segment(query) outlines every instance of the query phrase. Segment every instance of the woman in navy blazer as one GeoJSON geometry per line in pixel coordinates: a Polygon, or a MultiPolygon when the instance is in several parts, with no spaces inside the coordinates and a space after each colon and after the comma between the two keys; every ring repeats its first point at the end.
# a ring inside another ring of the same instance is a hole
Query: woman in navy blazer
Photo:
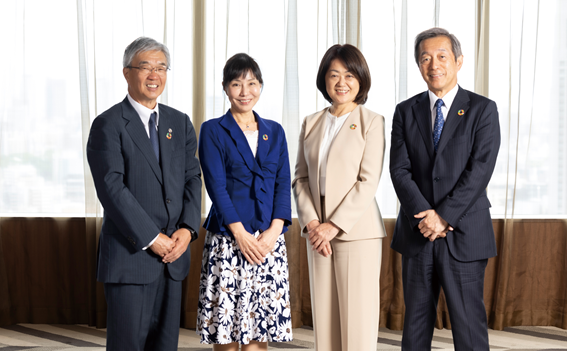
{"type": "Polygon", "coordinates": [[[260,70],[256,62],[246,54],[237,54],[228,60],[223,71],[223,88],[231,103],[231,108],[224,116],[202,123],[199,144],[199,156],[205,183],[212,205],[204,226],[207,230],[202,264],[197,331],[203,343],[214,344],[214,350],[237,350],[240,343],[243,350],[267,350],[267,341],[288,341],[292,340],[290,313],[287,256],[283,233],[291,222],[290,170],[286,140],[283,128],[276,122],[263,119],[252,109],[260,97],[263,82],[260,70]]]}

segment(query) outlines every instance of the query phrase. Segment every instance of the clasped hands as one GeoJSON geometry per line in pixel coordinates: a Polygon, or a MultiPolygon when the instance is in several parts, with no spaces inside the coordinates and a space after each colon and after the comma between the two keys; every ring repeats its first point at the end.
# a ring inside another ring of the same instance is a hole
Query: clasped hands
{"type": "Polygon", "coordinates": [[[256,237],[248,232],[244,227],[241,222],[233,223],[228,225],[234,236],[240,250],[247,261],[251,264],[263,264],[267,255],[273,250],[278,239],[283,229],[284,221],[281,219],[273,219],[271,226],[256,237]]]}
{"type": "Polygon", "coordinates": [[[161,258],[163,263],[171,263],[175,261],[186,251],[191,239],[191,232],[185,228],[180,228],[173,233],[171,237],[169,237],[163,233],[159,233],[158,237],[150,247],[151,250],[161,258]]]}
{"type": "Polygon", "coordinates": [[[319,220],[313,220],[307,224],[306,228],[309,235],[308,239],[312,247],[312,250],[317,251],[321,255],[325,257],[329,257],[332,253],[330,242],[340,231],[339,227],[337,227],[334,223],[330,222],[320,223],[319,220]]]}
{"type": "Polygon", "coordinates": [[[452,231],[455,229],[449,225],[435,210],[431,209],[429,210],[423,211],[413,216],[416,218],[422,219],[418,226],[418,227],[425,238],[428,238],[432,242],[438,238],[445,238],[448,231],[452,231]]]}

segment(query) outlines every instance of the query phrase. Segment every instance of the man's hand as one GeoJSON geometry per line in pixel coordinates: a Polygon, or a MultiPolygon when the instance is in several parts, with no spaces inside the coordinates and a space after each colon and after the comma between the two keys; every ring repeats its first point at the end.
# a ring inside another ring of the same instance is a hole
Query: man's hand
{"type": "Polygon", "coordinates": [[[173,233],[171,237],[175,244],[174,248],[161,260],[165,263],[171,263],[175,261],[186,251],[189,244],[191,240],[191,233],[188,229],[184,228],[180,228],[173,233]]]}
{"type": "Polygon", "coordinates": [[[162,233],[159,233],[158,237],[150,247],[151,250],[160,257],[164,257],[172,251],[175,245],[175,244],[174,240],[173,240],[166,235],[162,233]]]}
{"type": "Polygon", "coordinates": [[[331,249],[330,242],[340,231],[340,230],[334,223],[330,222],[326,222],[308,231],[310,244],[312,245],[312,249],[317,251],[320,254],[327,257],[332,253],[331,249]]]}
{"type": "Polygon", "coordinates": [[[433,241],[437,238],[441,238],[445,237],[447,232],[454,230],[443,218],[439,216],[435,210],[431,209],[418,213],[413,217],[422,219],[418,226],[423,236],[427,238],[431,241],[433,241]]]}

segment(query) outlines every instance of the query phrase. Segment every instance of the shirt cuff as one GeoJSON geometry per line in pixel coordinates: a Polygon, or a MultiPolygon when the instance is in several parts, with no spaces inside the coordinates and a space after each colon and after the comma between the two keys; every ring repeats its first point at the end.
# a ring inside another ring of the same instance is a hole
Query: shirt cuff
{"type": "Polygon", "coordinates": [[[158,235],[146,246],[141,250],[145,250],[152,246],[154,242],[158,239],[160,233],[158,233],[158,235]]]}

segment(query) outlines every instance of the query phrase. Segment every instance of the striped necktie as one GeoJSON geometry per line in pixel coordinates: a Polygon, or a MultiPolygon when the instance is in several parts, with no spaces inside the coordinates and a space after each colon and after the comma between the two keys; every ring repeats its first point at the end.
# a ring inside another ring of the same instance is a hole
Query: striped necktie
{"type": "Polygon", "coordinates": [[[436,115],[434,123],[433,132],[433,137],[435,153],[436,151],[437,153],[438,145],[445,121],[444,120],[441,108],[442,107],[444,103],[442,99],[438,99],[435,104],[436,110],[436,115]]]}

